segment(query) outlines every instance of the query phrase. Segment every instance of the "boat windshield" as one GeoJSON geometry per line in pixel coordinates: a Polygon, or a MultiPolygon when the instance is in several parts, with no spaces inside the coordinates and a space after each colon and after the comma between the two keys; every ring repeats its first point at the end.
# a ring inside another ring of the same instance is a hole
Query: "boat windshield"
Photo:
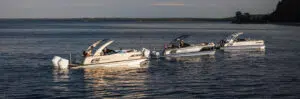
{"type": "Polygon", "coordinates": [[[238,39],[236,38],[240,35],[244,33],[241,32],[237,32],[239,33],[235,33],[227,37],[226,36],[226,40],[225,38],[226,42],[234,41],[236,39],[238,39]]]}

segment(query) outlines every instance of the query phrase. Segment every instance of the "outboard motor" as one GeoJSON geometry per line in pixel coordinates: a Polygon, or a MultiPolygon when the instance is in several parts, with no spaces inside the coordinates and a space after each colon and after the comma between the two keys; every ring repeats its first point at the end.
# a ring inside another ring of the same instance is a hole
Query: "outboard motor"
{"type": "Polygon", "coordinates": [[[154,58],[158,59],[160,56],[160,52],[154,51],[152,51],[151,54],[151,58],[156,59],[154,58]]]}
{"type": "Polygon", "coordinates": [[[54,67],[58,68],[58,66],[59,68],[58,61],[62,58],[58,56],[54,56],[52,60],[52,63],[54,67]]]}
{"type": "Polygon", "coordinates": [[[142,51],[143,55],[148,58],[150,58],[150,50],[149,50],[145,48],[143,48],[142,51]]]}
{"type": "Polygon", "coordinates": [[[68,69],[69,65],[69,60],[62,58],[58,56],[54,56],[54,58],[52,60],[53,67],[54,65],[56,68],[63,69],[68,69]]]}

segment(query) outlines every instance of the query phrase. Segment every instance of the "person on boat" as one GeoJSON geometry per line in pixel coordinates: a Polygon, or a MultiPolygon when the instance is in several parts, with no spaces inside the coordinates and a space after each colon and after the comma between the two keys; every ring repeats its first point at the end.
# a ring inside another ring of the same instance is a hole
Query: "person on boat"
{"type": "Polygon", "coordinates": [[[87,51],[83,51],[83,56],[85,57],[89,57],[91,54],[87,51]]]}
{"type": "Polygon", "coordinates": [[[82,51],[84,52],[82,53],[84,57],[87,57],[87,52],[86,51],[82,51]]]}
{"type": "Polygon", "coordinates": [[[103,51],[103,55],[107,55],[113,53],[117,53],[115,51],[107,48],[104,48],[103,51]]]}
{"type": "Polygon", "coordinates": [[[179,48],[186,47],[190,46],[191,45],[183,42],[185,41],[181,40],[180,41],[179,47],[181,47],[179,48]]]}
{"type": "Polygon", "coordinates": [[[93,46],[91,46],[87,51],[83,51],[83,56],[86,57],[91,56],[93,48],[95,47],[93,46]]]}

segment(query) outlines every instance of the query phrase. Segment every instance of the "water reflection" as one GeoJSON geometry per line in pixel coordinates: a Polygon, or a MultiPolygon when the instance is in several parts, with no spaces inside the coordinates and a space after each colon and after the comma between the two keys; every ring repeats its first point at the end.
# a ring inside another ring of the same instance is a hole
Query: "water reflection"
{"type": "Polygon", "coordinates": [[[190,63],[205,62],[215,62],[216,60],[215,61],[215,56],[211,55],[206,55],[204,56],[197,56],[183,57],[178,57],[174,58],[170,57],[166,57],[166,60],[171,61],[179,62],[190,63]]]}
{"type": "Polygon", "coordinates": [[[68,84],[64,84],[70,81],[69,70],[65,69],[61,70],[61,69],[54,68],[52,73],[53,75],[53,82],[55,82],[59,85],[55,85],[51,87],[51,90],[55,90],[57,92],[66,92],[70,91],[70,87],[68,87],[68,84]]]}
{"type": "Polygon", "coordinates": [[[239,51],[228,51],[224,53],[225,59],[226,60],[236,60],[240,61],[238,60],[248,59],[252,59],[257,60],[263,58],[265,55],[265,51],[250,51],[252,50],[248,51],[250,50],[246,51],[241,50],[239,51]]]}
{"type": "Polygon", "coordinates": [[[210,90],[211,86],[209,85],[216,86],[218,85],[218,80],[215,80],[217,75],[220,73],[218,69],[221,66],[216,66],[214,65],[216,60],[214,56],[197,56],[193,57],[186,57],[174,58],[173,57],[173,61],[162,61],[156,63],[152,62],[149,71],[150,71],[149,76],[146,83],[148,90],[152,90],[145,93],[152,98],[173,98],[184,97],[189,99],[190,98],[198,98],[200,97],[195,97],[193,96],[204,94],[210,94],[214,93],[213,90],[210,90]],[[190,63],[185,63],[187,62],[192,62],[190,63]]]}
{"type": "Polygon", "coordinates": [[[227,55],[235,57],[236,56],[242,56],[240,55],[247,56],[260,57],[265,56],[265,51],[261,51],[251,50],[233,50],[231,51],[226,51],[225,54],[227,54],[227,55]]]}
{"type": "Polygon", "coordinates": [[[141,98],[145,96],[144,91],[145,89],[146,91],[145,85],[144,83],[147,78],[147,68],[128,68],[124,67],[118,68],[107,68],[101,67],[103,68],[87,68],[83,70],[84,72],[84,77],[86,84],[86,88],[92,90],[93,98],[114,97],[120,97],[125,98],[123,97],[137,98],[141,98]]]}
{"type": "Polygon", "coordinates": [[[65,82],[69,81],[69,70],[67,69],[59,69],[55,68],[54,70],[53,68],[53,74],[52,72],[53,76],[53,81],[56,82],[65,82]]]}

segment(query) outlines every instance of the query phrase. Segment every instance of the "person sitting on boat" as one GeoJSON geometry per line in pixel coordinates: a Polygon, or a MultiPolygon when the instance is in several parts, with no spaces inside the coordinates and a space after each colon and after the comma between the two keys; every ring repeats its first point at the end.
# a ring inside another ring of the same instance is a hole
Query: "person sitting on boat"
{"type": "Polygon", "coordinates": [[[169,44],[167,45],[166,45],[165,49],[177,48],[179,47],[173,44],[169,44]]]}
{"type": "Polygon", "coordinates": [[[90,56],[92,53],[92,49],[93,51],[94,46],[90,46],[90,48],[88,50],[84,51],[83,52],[83,56],[86,57],[90,56]]]}
{"type": "Polygon", "coordinates": [[[179,48],[186,47],[190,46],[191,45],[183,42],[185,41],[181,40],[180,41],[179,47],[181,47],[179,48]]]}
{"type": "Polygon", "coordinates": [[[238,38],[234,41],[245,41],[247,40],[242,38],[238,38]]]}
{"type": "Polygon", "coordinates": [[[85,51],[83,51],[83,55],[84,57],[88,57],[88,53],[85,51]]]}
{"type": "Polygon", "coordinates": [[[101,55],[108,55],[113,53],[117,53],[115,51],[107,48],[104,48],[102,53],[104,53],[101,55]]]}
{"type": "Polygon", "coordinates": [[[210,44],[206,42],[202,42],[202,43],[199,44],[203,46],[210,44]]]}
{"type": "Polygon", "coordinates": [[[91,48],[86,51],[83,51],[83,55],[84,57],[88,57],[91,56],[93,48],[95,47],[91,46],[91,48]]]}

